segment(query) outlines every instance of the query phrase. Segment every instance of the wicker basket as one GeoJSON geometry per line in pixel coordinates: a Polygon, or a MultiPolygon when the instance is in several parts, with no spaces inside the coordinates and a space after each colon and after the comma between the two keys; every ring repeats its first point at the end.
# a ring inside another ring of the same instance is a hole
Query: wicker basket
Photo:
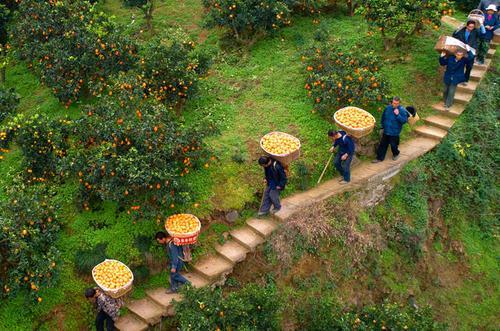
{"type": "MultiPolygon", "coordinates": [[[[197,220],[198,225],[196,230],[192,232],[188,233],[179,233],[171,231],[167,226],[168,217],[165,223],[165,228],[168,233],[174,238],[174,243],[177,245],[188,245],[195,244],[200,233],[201,229],[201,223],[197,217],[195,215],[189,214],[197,220]]],[[[168,218],[175,216],[173,215],[168,218]]]]}
{"type": "Polygon", "coordinates": [[[333,117],[336,124],[339,127],[345,131],[350,135],[356,138],[361,138],[371,133],[375,127],[376,121],[374,117],[368,112],[360,108],[356,107],[347,107],[339,109],[335,112],[333,117]],[[348,126],[343,124],[339,121],[337,119],[337,113],[346,109],[347,108],[354,108],[366,113],[367,114],[373,119],[373,124],[368,127],[362,128],[352,128],[348,126]]]}
{"type": "Polygon", "coordinates": [[[285,167],[286,167],[292,162],[300,157],[300,154],[301,144],[299,139],[289,134],[281,132],[275,131],[267,134],[263,137],[261,138],[260,142],[260,146],[263,151],[274,159],[278,161],[285,167]],[[288,154],[274,154],[269,152],[264,149],[263,144],[263,138],[270,135],[274,135],[272,134],[278,134],[288,136],[292,138],[297,140],[299,144],[299,148],[296,150],[288,154]]]}
{"type": "Polygon", "coordinates": [[[484,19],[485,21],[484,14],[481,10],[477,9],[475,9],[471,11],[468,16],[468,20],[473,20],[476,24],[476,28],[480,28],[481,25],[484,24],[484,19]]]}
{"type": "Polygon", "coordinates": [[[92,272],[92,276],[94,280],[100,289],[106,294],[110,296],[115,299],[123,296],[130,292],[132,289],[133,284],[134,276],[132,272],[128,267],[128,266],[121,262],[116,260],[110,259],[106,259],[106,260],[100,263],[93,268],[92,272]],[[131,279],[127,284],[120,288],[116,289],[110,289],[98,283],[95,278],[95,270],[97,266],[103,263],[110,261],[114,261],[124,265],[131,274],[132,278],[131,279]]]}

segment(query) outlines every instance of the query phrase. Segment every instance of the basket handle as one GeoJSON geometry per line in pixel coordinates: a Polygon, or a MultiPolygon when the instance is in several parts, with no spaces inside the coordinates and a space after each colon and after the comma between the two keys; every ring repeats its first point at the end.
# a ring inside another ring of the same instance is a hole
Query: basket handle
{"type": "Polygon", "coordinates": [[[469,15],[472,14],[479,14],[484,15],[484,13],[479,9],[476,9],[472,10],[469,14],[469,15]]]}

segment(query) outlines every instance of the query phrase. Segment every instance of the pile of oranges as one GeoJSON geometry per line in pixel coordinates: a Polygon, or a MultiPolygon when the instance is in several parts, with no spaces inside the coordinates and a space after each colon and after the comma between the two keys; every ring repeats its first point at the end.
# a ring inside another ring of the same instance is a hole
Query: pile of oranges
{"type": "Polygon", "coordinates": [[[278,132],[273,132],[264,136],[261,141],[261,146],[267,153],[277,155],[285,155],[294,152],[300,148],[300,143],[299,139],[287,134],[278,132]]]}
{"type": "Polygon", "coordinates": [[[341,124],[351,128],[360,129],[367,128],[375,124],[374,118],[367,112],[361,109],[354,107],[347,107],[338,111],[335,115],[336,120],[341,123],[341,124]]]}
{"type": "Polygon", "coordinates": [[[113,260],[106,260],[95,267],[93,271],[93,275],[94,279],[99,286],[110,289],[119,289],[123,287],[129,283],[132,279],[132,273],[126,265],[121,262],[113,260]]]}
{"type": "Polygon", "coordinates": [[[200,229],[200,221],[194,215],[190,214],[176,214],[167,218],[165,225],[166,228],[169,233],[175,236],[177,234],[187,234],[192,233],[200,229]]]}

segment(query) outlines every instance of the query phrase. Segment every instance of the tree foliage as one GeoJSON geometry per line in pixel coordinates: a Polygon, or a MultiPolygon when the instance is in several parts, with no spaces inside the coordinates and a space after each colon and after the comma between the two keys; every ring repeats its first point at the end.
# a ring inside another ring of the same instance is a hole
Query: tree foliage
{"type": "Polygon", "coordinates": [[[381,32],[387,50],[395,43],[400,45],[407,36],[413,35],[427,26],[431,26],[437,29],[441,24],[441,17],[445,15],[449,15],[453,13],[451,0],[445,0],[411,1],[405,0],[360,0],[359,5],[358,12],[363,15],[370,25],[381,32]]]}
{"type": "Polygon", "coordinates": [[[23,0],[20,5],[15,22],[12,41],[17,50],[17,54],[20,59],[28,61],[43,82],[50,87],[57,98],[68,106],[79,98],[85,92],[90,91],[95,95],[103,91],[107,85],[108,77],[118,72],[130,69],[136,61],[136,46],[121,33],[119,28],[114,24],[103,13],[98,13],[88,1],[80,0],[74,1],[56,0],[52,1],[36,0],[23,0]]]}

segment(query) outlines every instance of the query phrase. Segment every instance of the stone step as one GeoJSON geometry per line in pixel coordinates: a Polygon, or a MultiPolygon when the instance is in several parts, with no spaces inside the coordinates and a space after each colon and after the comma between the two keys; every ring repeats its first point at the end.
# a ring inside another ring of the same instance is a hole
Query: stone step
{"type": "Polygon", "coordinates": [[[428,124],[445,130],[449,130],[453,125],[455,121],[455,120],[449,117],[447,117],[443,115],[433,115],[424,119],[424,121],[428,124]]]}
{"type": "Polygon", "coordinates": [[[434,109],[442,113],[442,115],[448,116],[454,118],[458,117],[462,114],[465,109],[465,105],[463,104],[455,104],[451,107],[449,111],[445,111],[444,105],[443,103],[439,103],[432,106],[433,108],[434,109]]]}
{"type": "Polygon", "coordinates": [[[500,32],[499,34],[498,30],[495,30],[493,42],[496,43],[500,43],[500,32]]]}
{"type": "Polygon", "coordinates": [[[473,70],[474,68],[479,70],[484,71],[488,69],[490,65],[492,60],[490,59],[485,59],[484,64],[480,64],[476,62],[474,63],[473,70]]]}
{"type": "Polygon", "coordinates": [[[142,298],[144,299],[130,301],[127,305],[128,310],[133,313],[144,322],[150,325],[154,325],[160,322],[161,319],[165,314],[162,308],[154,302],[148,298],[142,298]]]}
{"type": "Polygon", "coordinates": [[[493,58],[496,52],[496,49],[490,48],[487,53],[486,58],[491,59],[493,58]]]}
{"type": "Polygon", "coordinates": [[[250,228],[259,235],[265,238],[269,237],[272,233],[272,232],[278,228],[278,224],[275,222],[271,220],[261,219],[251,219],[246,222],[249,228],[250,228]]]}
{"type": "Polygon", "coordinates": [[[245,226],[234,230],[230,232],[233,239],[251,251],[254,251],[257,246],[261,244],[265,241],[261,236],[257,234],[247,226],[245,226]]]}
{"type": "Polygon", "coordinates": [[[457,92],[472,93],[474,93],[480,83],[479,81],[472,81],[472,80],[468,82],[466,86],[464,86],[460,84],[457,87],[457,92]]]}
{"type": "Polygon", "coordinates": [[[465,104],[469,103],[473,96],[474,95],[470,93],[460,92],[456,92],[454,99],[455,104],[456,103],[465,104]]]}
{"type": "Polygon", "coordinates": [[[485,71],[473,69],[471,72],[470,79],[472,81],[481,81],[485,74],[485,71]]]}
{"type": "Polygon", "coordinates": [[[148,329],[148,324],[139,319],[132,314],[127,314],[127,315],[119,317],[117,321],[115,323],[115,328],[119,331],[144,331],[148,329]]]}
{"type": "Polygon", "coordinates": [[[228,261],[220,255],[212,255],[204,258],[193,266],[194,270],[206,278],[211,281],[217,281],[221,278],[228,274],[232,271],[234,264],[228,261]]]}
{"type": "Polygon", "coordinates": [[[215,248],[218,254],[225,258],[230,262],[234,264],[245,260],[247,253],[250,251],[245,247],[233,240],[229,240],[223,245],[216,245],[215,248]]]}
{"type": "Polygon", "coordinates": [[[209,280],[203,276],[195,272],[190,272],[188,273],[182,273],[183,276],[187,279],[188,279],[191,284],[194,288],[199,288],[207,286],[211,284],[209,280]]]}
{"type": "Polygon", "coordinates": [[[424,125],[422,126],[416,127],[414,131],[423,136],[440,140],[444,138],[447,134],[447,131],[436,127],[424,125]]]}
{"type": "Polygon", "coordinates": [[[178,301],[182,300],[182,295],[178,293],[166,294],[166,288],[156,288],[158,289],[147,290],[146,293],[147,297],[162,308],[165,316],[174,316],[173,304],[172,306],[173,300],[178,301]]]}

